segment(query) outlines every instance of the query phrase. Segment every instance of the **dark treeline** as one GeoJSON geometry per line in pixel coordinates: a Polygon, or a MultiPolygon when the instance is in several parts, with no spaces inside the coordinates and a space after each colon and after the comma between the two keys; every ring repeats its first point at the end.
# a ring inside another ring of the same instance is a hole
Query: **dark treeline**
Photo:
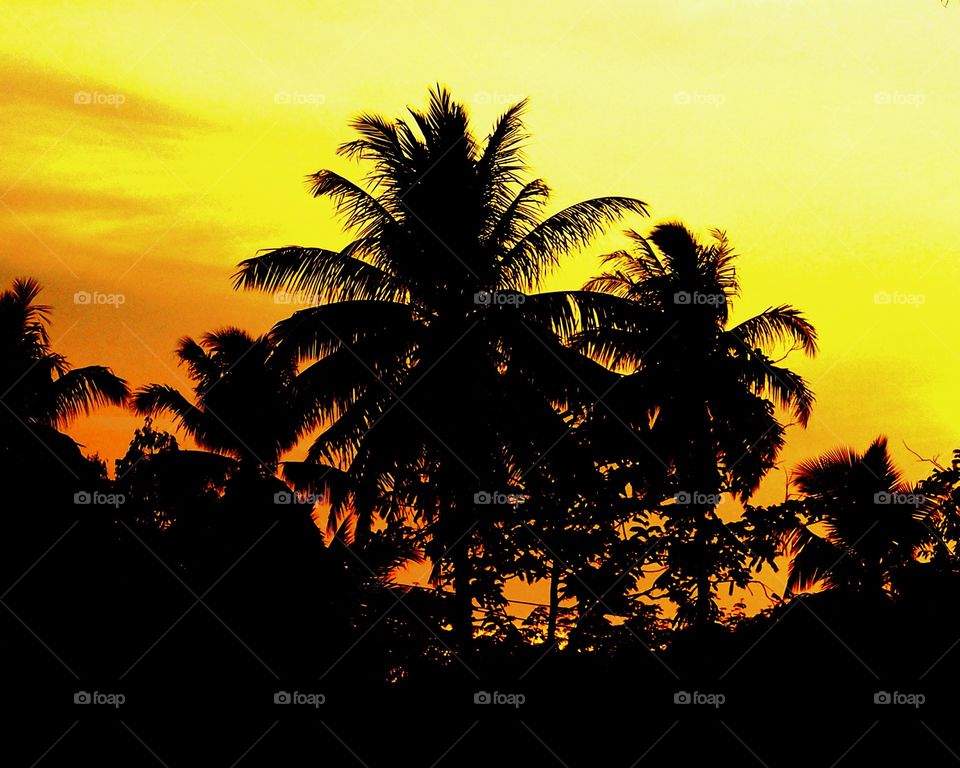
{"type": "MultiPolygon", "coordinates": [[[[772,295],[767,311],[733,323],[738,286],[733,245],[720,230],[701,240],[679,221],[627,232],[629,247],[601,258],[595,277],[579,291],[540,291],[549,274],[623,219],[647,216],[647,204],[629,196],[592,198],[547,217],[548,186],[526,176],[522,103],[506,111],[483,142],[472,134],[464,108],[438,89],[427,107],[396,121],[365,114],[351,124],[356,138],[339,148],[369,169],[362,186],[327,170],[309,177],[312,195],[329,198],[355,239],[340,250],[293,246],[271,249],[239,264],[236,288],[284,294],[302,307],[261,337],[233,327],[180,341],[176,353],[193,383],[192,392],[157,383],[132,388],[107,367],[72,368],[51,346],[38,282],[22,278],[0,295],[0,454],[5,517],[0,549],[5,687],[28,710],[63,706],[65,724],[87,712],[151,713],[145,729],[166,721],[155,713],[213,708],[267,714],[249,741],[280,716],[357,713],[344,728],[407,714],[416,720],[427,766],[474,721],[500,718],[532,732],[530,760],[551,758],[539,736],[570,759],[608,754],[569,724],[591,710],[629,724],[635,760],[668,732],[644,766],[708,743],[752,759],[731,734],[773,711],[787,723],[835,711],[859,712],[864,724],[837,735],[835,759],[873,722],[891,712],[914,719],[949,701],[960,662],[955,621],[960,530],[960,456],[915,486],[904,482],[881,436],[869,446],[837,449],[793,467],[785,502],[760,508],[749,500],[778,459],[789,427],[804,428],[814,408],[814,394],[786,357],[817,352],[817,331],[800,311],[772,295]],[[65,434],[72,419],[102,405],[125,405],[146,418],[112,471],[65,434]],[[504,592],[518,581],[543,584],[542,606],[511,603],[504,592]],[[429,730],[435,711],[464,712],[464,728],[429,730]],[[118,708],[72,703],[82,692],[124,696],[118,708]],[[162,414],[199,448],[188,451],[152,421],[162,414]],[[406,565],[429,564],[430,584],[410,585],[406,565]],[[283,460],[301,443],[308,449],[304,461],[283,460]],[[747,610],[746,593],[762,598],[763,610],[747,610]]],[[[454,758],[460,765],[496,761],[470,737],[454,758]]],[[[397,741],[369,742],[355,744],[362,757],[403,752],[397,741]]],[[[768,756],[785,751],[780,731],[755,736],[768,756]]],[[[921,749],[945,749],[928,737],[921,749]]]]}

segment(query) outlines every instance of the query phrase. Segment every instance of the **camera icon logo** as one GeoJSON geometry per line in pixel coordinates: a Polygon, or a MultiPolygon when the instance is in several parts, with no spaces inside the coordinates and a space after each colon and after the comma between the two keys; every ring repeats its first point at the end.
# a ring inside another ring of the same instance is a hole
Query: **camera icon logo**
{"type": "Polygon", "coordinates": [[[92,698],[90,693],[85,691],[79,691],[74,693],[74,697],[73,698],[74,704],[81,705],[87,705],[91,704],[92,698]]]}
{"type": "Polygon", "coordinates": [[[885,691],[879,691],[874,693],[874,703],[881,705],[886,705],[891,703],[892,698],[890,693],[885,691]]]}
{"type": "Polygon", "coordinates": [[[688,305],[692,303],[692,296],[689,292],[685,291],[679,291],[674,294],[674,303],[678,305],[688,305]]]}
{"type": "Polygon", "coordinates": [[[286,491],[280,491],[274,494],[274,504],[293,504],[293,498],[292,494],[286,491]]]}
{"type": "Polygon", "coordinates": [[[483,505],[487,505],[492,503],[492,497],[490,493],[483,491],[474,494],[474,504],[483,505]]]}
{"type": "Polygon", "coordinates": [[[274,693],[274,704],[285,705],[290,704],[292,700],[291,693],[284,691],[279,691],[274,693]]]}
{"type": "Polygon", "coordinates": [[[78,305],[86,305],[91,304],[92,300],[92,294],[88,291],[79,291],[74,294],[74,303],[78,305]]]}
{"type": "Polygon", "coordinates": [[[692,503],[692,497],[690,493],[685,491],[682,491],[675,494],[674,499],[675,503],[680,504],[688,504],[692,503]]]}
{"type": "Polygon", "coordinates": [[[674,693],[673,700],[674,704],[683,705],[687,705],[691,703],[692,698],[690,693],[685,691],[678,691],[674,693]]]}
{"type": "Polygon", "coordinates": [[[89,492],[85,491],[81,491],[74,494],[74,503],[78,505],[90,505],[92,502],[92,496],[89,492]]]}
{"type": "Polygon", "coordinates": [[[92,103],[92,97],[90,92],[84,91],[79,91],[74,93],[73,99],[74,103],[80,105],[88,105],[92,103]]]}
{"type": "Polygon", "coordinates": [[[879,492],[874,495],[874,503],[880,505],[889,505],[892,501],[892,495],[888,492],[879,492]]]}
{"type": "Polygon", "coordinates": [[[474,703],[480,705],[486,705],[491,703],[492,699],[491,694],[485,691],[479,691],[474,693],[474,703]]]}
{"type": "Polygon", "coordinates": [[[490,291],[481,291],[474,294],[474,303],[478,305],[487,305],[491,304],[492,297],[490,291]]]}

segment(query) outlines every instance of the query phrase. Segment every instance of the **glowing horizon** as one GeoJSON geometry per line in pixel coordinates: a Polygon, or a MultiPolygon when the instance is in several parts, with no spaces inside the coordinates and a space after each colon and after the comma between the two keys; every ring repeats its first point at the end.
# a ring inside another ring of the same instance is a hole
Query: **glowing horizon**
{"type": "MultiPolygon", "coordinates": [[[[959,41],[956,11],[931,0],[880,7],[870,3],[696,1],[671,4],[609,2],[584,10],[537,3],[457,9],[440,17],[405,4],[372,3],[348,10],[291,3],[280,8],[131,4],[121,10],[101,3],[34,5],[16,0],[1,9],[5,163],[0,168],[0,281],[31,275],[46,285],[42,300],[54,306],[53,345],[75,365],[106,364],[137,386],[152,382],[188,385],[172,354],[178,338],[232,324],[260,334],[292,309],[266,296],[233,292],[230,277],[237,263],[262,248],[291,243],[331,246],[346,240],[328,204],[308,197],[304,175],[327,166],[359,181],[365,169],[334,154],[360,111],[396,116],[408,105],[423,105],[429,87],[440,81],[469,106],[480,137],[506,105],[528,96],[529,166],[554,189],[554,210],[574,200],[606,194],[634,195],[650,203],[651,218],[623,222],[644,231],[658,221],[681,219],[701,234],[711,227],[726,229],[738,251],[744,316],[782,302],[796,305],[817,326],[822,346],[817,360],[789,357],[818,395],[809,429],[790,428],[783,466],[844,443],[862,449],[879,433],[889,434],[895,457],[911,479],[928,473],[905,448],[947,459],[960,440],[951,394],[960,355],[950,340],[951,288],[960,274],[948,237],[960,159],[950,141],[960,108],[949,56],[959,41]],[[74,303],[77,292],[123,296],[123,305],[74,303]]],[[[122,455],[140,419],[112,408],[76,422],[68,432],[109,462],[122,455]]],[[[578,287],[598,269],[597,256],[620,243],[618,232],[567,262],[546,287],[578,287]]],[[[782,499],[784,474],[772,471],[757,499],[782,499]]]]}

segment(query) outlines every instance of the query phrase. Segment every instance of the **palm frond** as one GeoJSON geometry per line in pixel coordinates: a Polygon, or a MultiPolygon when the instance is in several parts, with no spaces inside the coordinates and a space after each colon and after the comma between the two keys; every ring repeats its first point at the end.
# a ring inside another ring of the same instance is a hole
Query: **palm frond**
{"type": "Polygon", "coordinates": [[[482,152],[477,162],[477,177],[483,185],[483,202],[488,211],[486,230],[491,231],[497,223],[503,221],[506,213],[516,198],[511,200],[509,189],[521,182],[521,175],[525,168],[523,149],[529,135],[524,126],[523,115],[528,101],[523,100],[509,108],[498,120],[486,141],[482,152]]]}
{"type": "Polygon", "coordinates": [[[276,325],[272,334],[279,344],[294,352],[300,360],[322,358],[344,348],[352,348],[362,339],[377,335],[384,339],[407,333],[411,343],[415,343],[415,332],[418,326],[418,322],[415,310],[407,304],[385,301],[358,300],[332,303],[299,311],[276,325]]]}
{"type": "Polygon", "coordinates": [[[788,305],[767,308],[759,314],[744,321],[728,331],[730,335],[747,347],[756,348],[768,353],[776,344],[786,343],[798,346],[807,356],[814,356],[817,351],[817,333],[813,325],[806,320],[800,311],[788,305]]]}
{"type": "Polygon", "coordinates": [[[809,421],[815,401],[815,396],[803,377],[792,370],[774,364],[759,352],[755,350],[743,361],[741,368],[745,383],[757,394],[770,399],[779,407],[790,412],[800,425],[805,427],[809,421]]]}
{"type": "Polygon", "coordinates": [[[67,371],[52,382],[49,401],[53,410],[51,422],[54,425],[64,425],[80,414],[89,414],[96,406],[111,405],[120,406],[124,405],[130,393],[127,382],[113,373],[110,369],[104,366],[88,366],[67,371]]]}
{"type": "Polygon", "coordinates": [[[141,415],[154,415],[160,413],[168,413],[175,417],[178,424],[204,447],[211,447],[208,443],[208,418],[175,388],[168,385],[151,384],[140,388],[133,394],[132,405],[135,412],[141,415]]]}
{"type": "Polygon", "coordinates": [[[516,242],[533,229],[540,222],[540,215],[549,197],[550,189],[542,180],[535,179],[523,186],[511,199],[507,200],[495,218],[491,216],[487,223],[488,231],[484,233],[485,242],[493,253],[499,254],[511,243],[516,242]]]}
{"type": "Polygon", "coordinates": [[[536,226],[509,248],[500,266],[501,278],[500,287],[512,286],[524,290],[532,290],[558,264],[561,257],[587,245],[604,231],[608,225],[629,213],[647,216],[647,205],[643,202],[629,197],[603,197],[577,203],[551,216],[536,226]]]}
{"type": "Polygon", "coordinates": [[[393,213],[387,209],[381,201],[341,175],[329,170],[321,170],[309,176],[311,194],[315,197],[328,197],[333,200],[337,213],[342,218],[347,229],[357,229],[360,238],[372,237],[400,227],[393,213]]]}
{"type": "Polygon", "coordinates": [[[381,244],[379,238],[362,238],[352,242],[340,252],[317,248],[289,246],[267,251],[256,257],[241,262],[234,276],[234,288],[270,292],[284,291],[300,294],[304,301],[348,301],[354,299],[374,299],[403,300],[408,294],[407,287],[395,276],[377,265],[363,260],[361,255],[386,265],[390,260],[381,254],[381,244]]]}
{"type": "Polygon", "coordinates": [[[790,532],[786,543],[788,548],[793,554],[790,564],[786,586],[788,594],[794,594],[808,590],[820,581],[826,580],[826,586],[830,586],[830,575],[844,556],[844,552],[825,539],[811,532],[808,528],[801,526],[790,532]]]}

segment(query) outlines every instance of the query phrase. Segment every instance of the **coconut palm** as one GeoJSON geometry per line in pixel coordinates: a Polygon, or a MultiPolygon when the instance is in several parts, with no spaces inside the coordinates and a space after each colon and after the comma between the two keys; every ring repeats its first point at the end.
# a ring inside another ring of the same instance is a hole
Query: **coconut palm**
{"type": "Polygon", "coordinates": [[[815,398],[802,377],[768,357],[782,341],[812,356],[816,350],[816,331],[798,310],[786,305],[773,307],[731,326],[732,304],[739,292],[732,247],[724,233],[713,229],[711,243],[701,243],[681,222],[658,225],[647,238],[630,231],[634,249],[614,253],[604,259],[606,270],[584,287],[618,299],[622,307],[601,326],[582,331],[574,345],[605,365],[626,372],[596,414],[623,451],[631,451],[642,470],[633,487],[648,485],[651,477],[660,474],[681,501],[665,510],[677,543],[664,554],[668,567],[660,581],[674,599],[682,600],[681,616],[703,624],[716,617],[713,592],[724,546],[715,511],[721,493],[729,492],[745,501],[755,490],[783,447],[785,426],[775,408],[788,409],[795,421],[805,426],[815,398]],[[684,595],[696,595],[689,603],[684,595]]]}
{"type": "Polygon", "coordinates": [[[73,506],[77,492],[99,489],[106,473],[100,459],[85,457],[79,445],[62,431],[73,419],[101,405],[122,405],[129,394],[126,382],[101,365],[73,369],[65,357],[53,349],[48,329],[52,308],[37,301],[42,286],[35,280],[21,277],[0,293],[0,413],[0,486],[4,488],[5,528],[0,548],[0,579],[9,584],[27,570],[41,543],[61,534],[63,521],[77,515],[70,524],[83,523],[71,536],[72,543],[84,550],[84,557],[96,562],[96,548],[100,546],[100,510],[73,506]]]}
{"type": "Polygon", "coordinates": [[[298,382],[296,359],[278,350],[270,336],[253,337],[237,328],[226,328],[205,334],[199,342],[187,336],[180,341],[177,352],[180,363],[186,366],[194,385],[191,399],[170,385],[151,384],[136,391],[132,399],[135,410],[144,415],[170,413],[180,426],[202,449],[234,459],[243,470],[255,474],[274,475],[281,456],[318,425],[319,416],[310,396],[298,382]]]}
{"type": "Polygon", "coordinates": [[[440,88],[432,91],[427,111],[411,110],[409,120],[363,115],[351,124],[359,137],[339,147],[342,155],[372,163],[366,189],[327,169],[310,177],[312,195],[330,198],[355,238],[340,251],[294,246],[274,249],[240,264],[236,286],[267,291],[285,290],[314,296],[320,305],[298,312],[275,328],[276,336],[315,364],[318,404],[330,426],[311,447],[310,460],[329,462],[345,469],[355,484],[354,504],[363,530],[375,515],[398,516],[412,509],[427,526],[427,550],[442,577],[451,562],[459,608],[454,623],[464,644],[472,633],[471,556],[495,540],[489,535],[504,505],[475,506],[475,494],[509,491],[567,429],[560,412],[581,399],[583,382],[599,388],[608,380],[602,369],[564,347],[559,337],[602,315],[602,304],[582,294],[534,293],[562,257],[588,243],[612,221],[628,213],[646,214],[646,204],[628,197],[604,197],[581,202],[543,219],[550,192],[543,180],[525,180],[523,101],[506,111],[483,143],[474,138],[465,108],[440,88]]]}
{"type": "Polygon", "coordinates": [[[0,353],[4,361],[0,376],[0,418],[5,422],[18,422],[36,434],[41,430],[56,430],[64,427],[76,417],[102,405],[122,405],[128,395],[127,383],[103,366],[72,368],[64,356],[53,351],[47,327],[50,321],[51,307],[35,301],[42,290],[40,283],[30,278],[15,279],[10,288],[0,293],[0,353]]]}
{"type": "Polygon", "coordinates": [[[800,463],[791,481],[801,492],[800,504],[803,511],[787,534],[786,541],[792,554],[787,583],[789,592],[805,591],[816,585],[826,589],[846,589],[881,594],[898,568],[912,562],[921,548],[934,545],[932,527],[926,525],[933,508],[912,484],[905,482],[889,454],[886,436],[879,436],[862,454],[844,446],[800,463]]]}

